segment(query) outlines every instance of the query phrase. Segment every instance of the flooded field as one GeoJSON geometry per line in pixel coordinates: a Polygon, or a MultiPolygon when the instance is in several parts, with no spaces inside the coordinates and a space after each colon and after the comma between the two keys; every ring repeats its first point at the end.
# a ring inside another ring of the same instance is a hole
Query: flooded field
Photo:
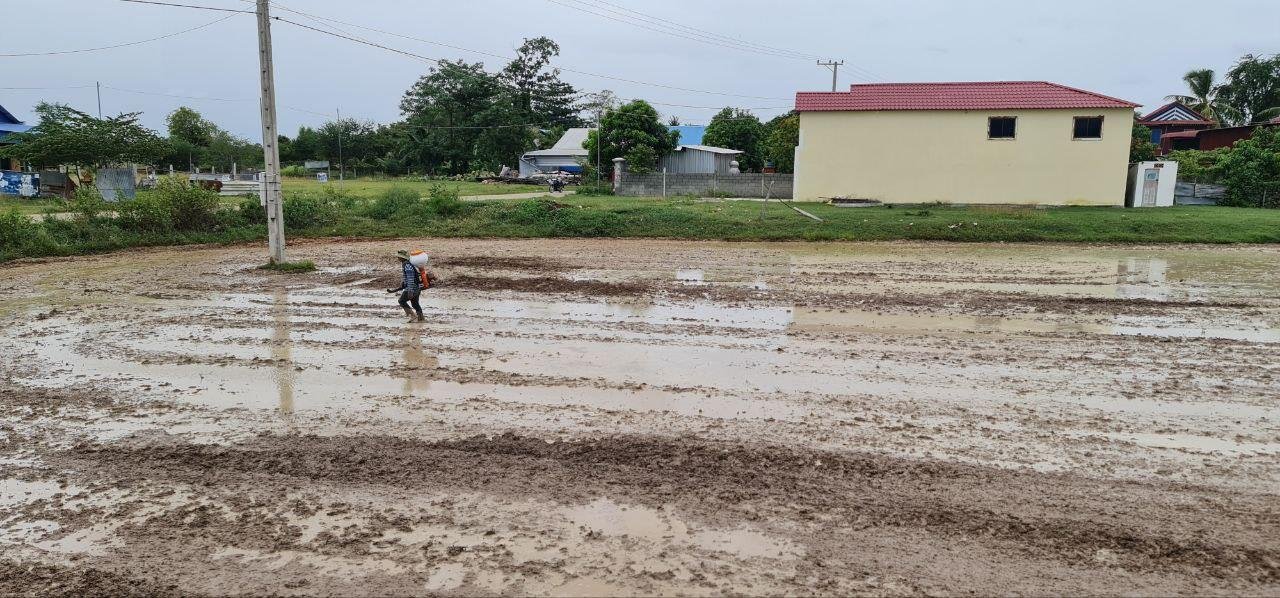
{"type": "Polygon", "coordinates": [[[290,255],[321,266],[315,274],[283,275],[256,270],[265,252],[259,247],[162,249],[0,265],[0,592],[344,595],[1099,594],[1280,594],[1280,249],[1268,247],[1146,247],[926,244],[745,244],[648,241],[424,240],[412,242],[303,242],[290,255]],[[395,249],[428,249],[438,285],[423,295],[426,323],[408,324],[386,288],[399,285],[395,249]]]}

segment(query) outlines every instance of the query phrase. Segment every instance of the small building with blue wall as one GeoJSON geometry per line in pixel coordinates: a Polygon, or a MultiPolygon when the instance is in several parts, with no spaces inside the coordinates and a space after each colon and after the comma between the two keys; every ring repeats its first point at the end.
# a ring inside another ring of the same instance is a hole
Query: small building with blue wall
{"type": "MultiPolygon", "coordinates": [[[[16,133],[25,132],[32,128],[16,118],[13,114],[0,105],[0,145],[6,145],[12,142],[6,142],[6,138],[12,133],[16,133]]],[[[0,169],[17,169],[16,165],[10,164],[8,159],[0,162],[0,169]]]]}

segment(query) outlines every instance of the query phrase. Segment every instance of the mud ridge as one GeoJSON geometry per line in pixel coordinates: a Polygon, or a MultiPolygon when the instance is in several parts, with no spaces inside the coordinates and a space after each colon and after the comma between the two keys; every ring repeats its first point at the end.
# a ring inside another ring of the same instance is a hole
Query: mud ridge
{"type": "Polygon", "coordinates": [[[132,597],[191,596],[191,592],[180,592],[177,585],[164,583],[149,578],[137,578],[97,568],[78,565],[73,567],[0,560],[0,595],[6,596],[39,597],[57,596],[78,597],[132,597]]]}
{"type": "Polygon", "coordinates": [[[229,484],[266,475],[342,484],[373,484],[406,487],[445,487],[547,497],[554,501],[579,500],[604,494],[655,505],[674,502],[711,517],[726,513],[769,521],[798,516],[804,521],[817,517],[854,529],[905,528],[953,539],[996,539],[1019,547],[1018,551],[1082,566],[1092,565],[1098,554],[1116,554],[1120,567],[1137,571],[1184,571],[1189,567],[1213,577],[1271,584],[1280,579],[1280,531],[1273,522],[1274,497],[1229,497],[1212,491],[1171,484],[1140,484],[872,455],[798,450],[783,447],[635,436],[549,442],[537,438],[509,434],[443,442],[428,442],[390,437],[332,437],[264,435],[240,445],[114,446],[80,445],[65,456],[115,470],[119,475],[169,478],[203,484],[229,484]]]}

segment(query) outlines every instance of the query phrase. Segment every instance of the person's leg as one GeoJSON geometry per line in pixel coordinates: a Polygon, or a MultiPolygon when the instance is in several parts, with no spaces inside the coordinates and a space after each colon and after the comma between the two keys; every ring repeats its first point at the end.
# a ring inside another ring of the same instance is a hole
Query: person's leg
{"type": "Polygon", "coordinates": [[[420,292],[413,292],[410,297],[410,301],[415,312],[417,321],[424,321],[423,311],[420,302],[420,292]]]}
{"type": "MultiPolygon", "coordinates": [[[[411,293],[408,291],[403,291],[399,297],[398,302],[407,317],[414,318],[415,314],[410,307],[411,293]]],[[[417,299],[416,296],[411,299],[416,303],[417,299]]]]}

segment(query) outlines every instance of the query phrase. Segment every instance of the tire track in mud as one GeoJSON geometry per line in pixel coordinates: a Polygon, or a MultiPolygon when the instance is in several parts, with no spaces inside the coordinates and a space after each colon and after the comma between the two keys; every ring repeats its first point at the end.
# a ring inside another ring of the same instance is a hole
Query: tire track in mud
{"type": "Polygon", "coordinates": [[[395,437],[262,436],[238,445],[79,445],[58,458],[66,465],[128,478],[165,479],[203,485],[259,484],[296,485],[297,481],[459,490],[537,497],[561,503],[606,495],[648,505],[674,504],[708,518],[726,517],[822,529],[833,534],[835,529],[922,532],[931,537],[1010,549],[1021,559],[1046,559],[1076,567],[1097,567],[1104,559],[1125,570],[1199,576],[1273,587],[1280,579],[1280,517],[1274,495],[1227,494],[1187,485],[1112,481],[865,454],[812,451],[775,446],[638,436],[625,436],[550,442],[532,437],[509,434],[432,443],[395,437]]]}

